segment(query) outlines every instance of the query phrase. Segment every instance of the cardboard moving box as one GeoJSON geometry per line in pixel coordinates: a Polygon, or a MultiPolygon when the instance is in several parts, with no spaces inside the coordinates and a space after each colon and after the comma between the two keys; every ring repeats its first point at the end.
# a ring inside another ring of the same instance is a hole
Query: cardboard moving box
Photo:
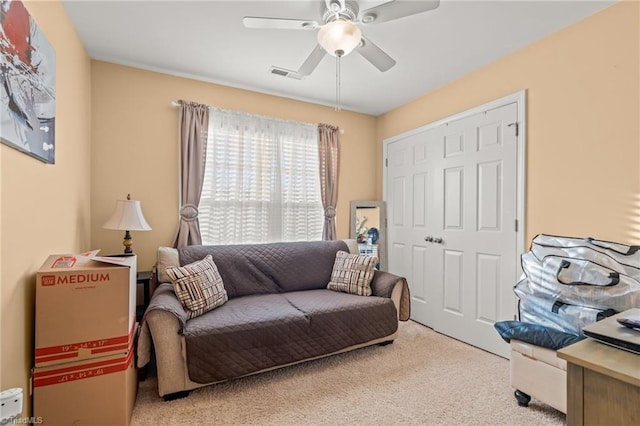
{"type": "Polygon", "coordinates": [[[135,367],[133,346],[127,353],[43,367],[35,367],[33,371],[33,387],[34,417],[42,420],[43,425],[110,425],[129,425],[136,397],[138,381],[135,367]]]}
{"type": "Polygon", "coordinates": [[[134,332],[136,317],[136,256],[96,257],[93,252],[90,256],[74,255],[53,255],[48,258],[37,273],[36,280],[35,345],[35,366],[39,367],[88,359],[126,352],[134,332]]]}

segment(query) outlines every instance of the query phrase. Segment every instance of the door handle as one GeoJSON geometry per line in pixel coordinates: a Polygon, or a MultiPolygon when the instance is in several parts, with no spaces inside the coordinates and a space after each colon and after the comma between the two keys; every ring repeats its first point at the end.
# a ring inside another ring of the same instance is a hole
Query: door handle
{"type": "Polygon", "coordinates": [[[431,236],[427,236],[423,239],[427,242],[433,242],[434,240],[435,239],[431,236]]]}
{"type": "Polygon", "coordinates": [[[433,243],[440,244],[444,243],[443,242],[443,239],[439,237],[437,237],[432,239],[433,243]]]}

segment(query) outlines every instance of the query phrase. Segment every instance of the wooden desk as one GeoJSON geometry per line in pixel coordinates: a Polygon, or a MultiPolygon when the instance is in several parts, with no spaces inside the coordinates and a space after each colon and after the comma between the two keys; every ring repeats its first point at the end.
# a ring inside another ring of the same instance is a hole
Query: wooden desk
{"type": "Polygon", "coordinates": [[[640,355],[609,346],[588,338],[558,351],[558,357],[567,360],[567,425],[640,425],[640,355]]]}

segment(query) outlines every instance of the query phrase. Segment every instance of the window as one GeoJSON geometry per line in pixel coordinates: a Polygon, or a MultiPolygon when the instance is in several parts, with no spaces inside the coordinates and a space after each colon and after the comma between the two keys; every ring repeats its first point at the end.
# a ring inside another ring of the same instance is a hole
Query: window
{"type": "Polygon", "coordinates": [[[211,108],[209,116],[209,129],[204,183],[199,209],[199,220],[203,244],[231,244],[287,241],[321,240],[324,217],[320,193],[317,125],[279,120],[273,118],[211,108]]]}

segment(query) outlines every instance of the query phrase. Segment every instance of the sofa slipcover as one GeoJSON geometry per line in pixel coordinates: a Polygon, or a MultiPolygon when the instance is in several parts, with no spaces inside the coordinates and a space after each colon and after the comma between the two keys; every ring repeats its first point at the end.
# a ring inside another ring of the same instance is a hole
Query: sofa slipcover
{"type": "Polygon", "coordinates": [[[159,395],[167,397],[202,386],[370,345],[393,341],[397,335],[398,321],[409,319],[409,295],[405,278],[381,271],[375,272],[372,284],[372,296],[360,296],[327,290],[336,253],[341,250],[358,253],[354,240],[224,246],[192,246],[176,250],[158,249],[158,265],[171,266],[177,260],[182,266],[212,254],[230,299],[225,304],[196,318],[189,319],[169,283],[160,284],[153,296],[142,323],[138,349],[138,367],[146,365],[150,360],[152,338],[156,357],[159,395]]]}

